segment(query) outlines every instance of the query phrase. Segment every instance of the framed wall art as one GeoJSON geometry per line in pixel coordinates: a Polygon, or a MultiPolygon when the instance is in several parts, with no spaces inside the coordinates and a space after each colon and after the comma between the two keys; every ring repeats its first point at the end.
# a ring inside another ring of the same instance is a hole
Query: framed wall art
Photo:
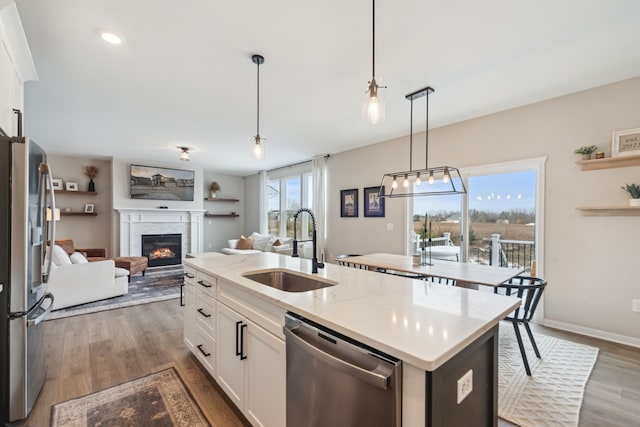
{"type": "Polygon", "coordinates": [[[385,217],[385,199],[379,195],[384,194],[385,188],[383,187],[378,186],[374,187],[370,187],[364,188],[364,217],[385,217]],[[380,192],[381,187],[382,191],[380,192]]]}
{"type": "Polygon", "coordinates": [[[85,204],[84,211],[84,213],[91,214],[95,212],[95,208],[94,204],[90,203],[89,204],[85,204]]]}
{"type": "Polygon", "coordinates": [[[74,182],[67,182],[65,183],[66,187],[66,191],[78,191],[78,183],[74,182]]]}
{"type": "Polygon", "coordinates": [[[358,217],[358,189],[349,189],[345,190],[341,190],[340,195],[341,217],[358,217]]]}
{"type": "Polygon", "coordinates": [[[612,157],[636,155],[640,155],[640,128],[613,132],[612,137],[612,157]]]}

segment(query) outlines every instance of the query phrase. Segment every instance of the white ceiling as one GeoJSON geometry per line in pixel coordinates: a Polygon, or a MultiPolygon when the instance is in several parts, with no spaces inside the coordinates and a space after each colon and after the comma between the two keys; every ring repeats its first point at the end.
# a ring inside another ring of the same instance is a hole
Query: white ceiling
{"type": "MultiPolygon", "coordinates": [[[[449,0],[378,0],[376,7],[376,73],[387,86],[387,121],[376,126],[361,122],[361,107],[371,71],[371,1],[359,0],[256,0],[234,1],[204,0],[16,0],[40,80],[26,84],[25,130],[52,153],[88,156],[113,156],[186,166],[178,160],[180,145],[192,147],[192,163],[223,173],[242,175],[409,134],[409,103],[403,95],[430,84],[436,91],[430,98],[430,128],[437,127],[640,75],[640,2],[636,0],[449,0]],[[260,67],[261,104],[260,135],[267,138],[267,157],[259,162],[250,158],[251,137],[256,133],[256,67],[251,60],[252,53],[263,54],[266,63],[260,67]],[[97,36],[98,29],[108,29],[123,35],[127,41],[121,46],[108,45],[97,36]]],[[[424,130],[424,102],[416,102],[414,130],[424,130]]]]}

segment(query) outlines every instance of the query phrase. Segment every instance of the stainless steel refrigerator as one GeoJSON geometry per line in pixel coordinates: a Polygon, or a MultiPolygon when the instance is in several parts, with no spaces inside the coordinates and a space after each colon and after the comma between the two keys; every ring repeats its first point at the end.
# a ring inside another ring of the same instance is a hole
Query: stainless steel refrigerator
{"type": "Polygon", "coordinates": [[[46,162],[46,152],[29,138],[4,136],[0,134],[0,350],[0,425],[27,417],[39,394],[45,379],[45,356],[41,323],[52,308],[53,296],[47,292],[47,280],[51,267],[49,260],[45,266],[46,240],[55,241],[55,221],[47,222],[46,208],[55,214],[55,203],[51,178],[51,170],[46,162]]]}

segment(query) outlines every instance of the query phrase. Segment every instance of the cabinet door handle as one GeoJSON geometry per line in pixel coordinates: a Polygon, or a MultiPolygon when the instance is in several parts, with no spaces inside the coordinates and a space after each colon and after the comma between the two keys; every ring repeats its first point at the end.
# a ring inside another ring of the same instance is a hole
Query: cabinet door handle
{"type": "Polygon", "coordinates": [[[242,323],[242,321],[237,321],[236,324],[236,333],[235,337],[236,341],[236,351],[235,355],[238,356],[242,355],[241,354],[241,350],[239,344],[239,328],[238,328],[242,323]]]}
{"type": "Polygon", "coordinates": [[[247,327],[248,326],[247,324],[243,324],[240,328],[240,360],[244,360],[248,358],[247,357],[244,353],[244,331],[247,327]]]}
{"type": "Polygon", "coordinates": [[[204,312],[202,308],[198,308],[197,310],[200,314],[206,318],[212,317],[211,316],[211,314],[208,314],[204,312]]]}
{"type": "Polygon", "coordinates": [[[208,357],[212,354],[203,349],[203,345],[201,344],[199,345],[197,345],[198,350],[206,357],[208,357]]]}
{"type": "Polygon", "coordinates": [[[209,284],[208,284],[201,280],[197,282],[197,283],[206,288],[210,288],[213,286],[209,284]]]}
{"type": "Polygon", "coordinates": [[[185,273],[184,272],[184,276],[191,279],[195,277],[195,275],[191,273],[187,273],[189,272],[185,273]]]}

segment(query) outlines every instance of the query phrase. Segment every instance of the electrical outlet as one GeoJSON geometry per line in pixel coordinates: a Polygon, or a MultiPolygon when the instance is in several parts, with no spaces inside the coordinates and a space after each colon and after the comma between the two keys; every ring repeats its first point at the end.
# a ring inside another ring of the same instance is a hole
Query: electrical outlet
{"type": "Polygon", "coordinates": [[[640,299],[632,299],[632,311],[636,312],[640,312],[640,299]]]}
{"type": "Polygon", "coordinates": [[[393,223],[387,223],[387,230],[391,231],[395,228],[394,227],[393,223]]]}
{"type": "Polygon", "coordinates": [[[457,382],[457,404],[460,404],[471,392],[473,388],[473,372],[474,371],[470,370],[462,376],[457,382]]]}

